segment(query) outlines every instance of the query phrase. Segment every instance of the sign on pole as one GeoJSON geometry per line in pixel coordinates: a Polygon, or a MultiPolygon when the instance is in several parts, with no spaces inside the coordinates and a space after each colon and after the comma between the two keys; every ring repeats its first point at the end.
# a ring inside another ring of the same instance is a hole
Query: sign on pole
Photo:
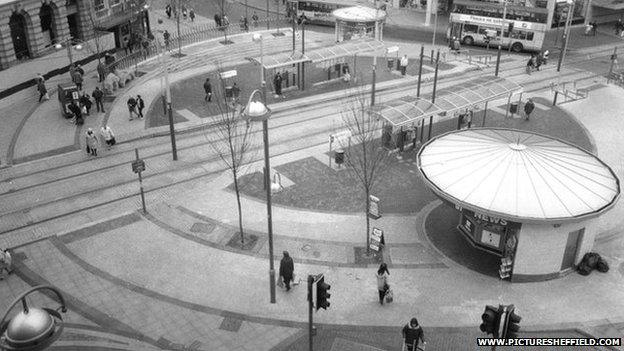
{"type": "Polygon", "coordinates": [[[376,197],[370,194],[369,199],[369,203],[368,216],[373,219],[377,219],[381,218],[381,214],[379,206],[379,198],[376,197]]]}
{"type": "Polygon", "coordinates": [[[385,244],[385,242],[383,230],[373,227],[372,230],[369,235],[370,235],[369,245],[370,249],[374,250],[375,251],[380,251],[380,246],[385,244]]]}

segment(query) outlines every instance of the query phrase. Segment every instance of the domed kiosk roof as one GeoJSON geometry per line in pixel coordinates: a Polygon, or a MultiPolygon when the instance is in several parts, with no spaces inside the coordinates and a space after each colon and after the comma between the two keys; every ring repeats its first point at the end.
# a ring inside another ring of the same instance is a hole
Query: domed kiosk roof
{"type": "Polygon", "coordinates": [[[377,10],[373,8],[357,5],[359,6],[340,8],[333,11],[332,15],[338,19],[349,22],[373,22],[376,20],[383,20],[386,16],[386,12],[382,10],[377,10]]]}
{"type": "Polygon", "coordinates": [[[465,208],[498,217],[521,222],[559,222],[576,221],[582,218],[595,216],[613,205],[620,194],[619,181],[611,169],[591,153],[563,141],[534,133],[509,129],[477,128],[446,133],[427,142],[420,150],[417,158],[419,171],[430,188],[441,197],[465,208]]]}

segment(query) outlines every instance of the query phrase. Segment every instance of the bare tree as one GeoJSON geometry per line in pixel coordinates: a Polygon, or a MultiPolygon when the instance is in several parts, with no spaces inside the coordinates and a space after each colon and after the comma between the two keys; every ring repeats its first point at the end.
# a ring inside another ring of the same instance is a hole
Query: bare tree
{"type": "Polygon", "coordinates": [[[242,185],[239,178],[245,174],[247,169],[245,166],[249,164],[254,158],[255,154],[255,142],[251,124],[241,118],[240,113],[240,109],[231,105],[227,100],[225,96],[225,84],[222,80],[212,84],[213,95],[210,104],[215,104],[218,110],[218,114],[214,118],[214,126],[205,134],[211,147],[231,173],[233,180],[237,203],[240,237],[241,235],[241,244],[244,244],[244,234],[241,201],[240,196],[243,184],[242,185]]]}
{"type": "Polygon", "coordinates": [[[381,139],[381,130],[382,124],[378,116],[370,110],[369,103],[363,90],[348,102],[341,114],[343,125],[351,134],[351,141],[346,145],[341,145],[345,152],[345,163],[349,167],[351,176],[359,183],[365,200],[366,234],[366,243],[367,253],[370,254],[369,240],[370,226],[370,219],[368,215],[371,194],[387,169],[391,154],[383,147],[381,139]]]}

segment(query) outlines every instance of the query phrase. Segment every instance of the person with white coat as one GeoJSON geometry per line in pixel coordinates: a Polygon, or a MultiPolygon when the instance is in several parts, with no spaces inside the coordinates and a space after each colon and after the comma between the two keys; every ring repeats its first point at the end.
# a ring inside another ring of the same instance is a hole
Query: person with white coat
{"type": "Polygon", "coordinates": [[[107,125],[102,127],[101,128],[100,133],[107,146],[107,149],[110,150],[113,145],[115,145],[116,142],[114,134],[111,128],[107,125]]]}

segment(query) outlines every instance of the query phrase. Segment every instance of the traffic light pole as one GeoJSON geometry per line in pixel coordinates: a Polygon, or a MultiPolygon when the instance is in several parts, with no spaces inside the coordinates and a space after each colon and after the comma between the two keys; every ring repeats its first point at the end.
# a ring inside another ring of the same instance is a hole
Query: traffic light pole
{"type": "Polygon", "coordinates": [[[315,278],[313,275],[308,275],[308,300],[309,322],[309,351],[313,351],[313,295],[312,291],[315,278]]]}

